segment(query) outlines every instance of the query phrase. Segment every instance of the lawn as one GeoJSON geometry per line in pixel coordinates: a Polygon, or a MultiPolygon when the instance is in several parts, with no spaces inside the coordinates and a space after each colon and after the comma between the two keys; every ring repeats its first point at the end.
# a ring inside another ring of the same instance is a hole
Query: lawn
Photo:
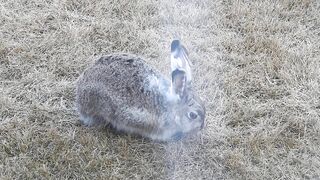
{"type": "Polygon", "coordinates": [[[320,179],[320,2],[316,0],[258,0],[254,1],[240,0],[162,0],[158,1],[146,0],[135,1],[123,0],[52,0],[0,0],[0,179],[320,179]],[[105,128],[89,128],[81,125],[75,106],[75,83],[80,74],[100,56],[116,52],[127,52],[139,55],[165,75],[169,77],[170,57],[170,42],[175,38],[179,38],[189,51],[190,59],[193,64],[194,87],[205,103],[207,112],[204,130],[195,135],[176,142],[161,143],[131,135],[118,133],[105,128]]]}

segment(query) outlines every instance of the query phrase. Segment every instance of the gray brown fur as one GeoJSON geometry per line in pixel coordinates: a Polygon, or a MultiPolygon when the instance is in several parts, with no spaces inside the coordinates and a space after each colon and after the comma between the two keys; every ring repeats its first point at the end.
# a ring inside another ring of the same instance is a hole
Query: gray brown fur
{"type": "Polygon", "coordinates": [[[194,95],[190,85],[184,98],[171,98],[170,93],[170,81],[164,78],[158,71],[146,64],[146,62],[137,56],[128,54],[114,54],[106,56],[100,58],[80,76],[77,82],[76,102],[78,110],[80,114],[80,120],[85,124],[89,126],[110,124],[116,129],[124,132],[137,134],[157,140],[168,140],[173,138],[178,134],[184,134],[195,130],[199,130],[203,125],[205,113],[204,107],[198,97],[194,95]],[[196,120],[190,121],[187,116],[189,111],[196,112],[199,116],[196,120]]]}

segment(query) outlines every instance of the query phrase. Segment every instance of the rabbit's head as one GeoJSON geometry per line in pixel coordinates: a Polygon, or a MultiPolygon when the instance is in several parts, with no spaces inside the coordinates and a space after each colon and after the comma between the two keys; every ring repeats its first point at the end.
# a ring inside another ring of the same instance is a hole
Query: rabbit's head
{"type": "Polygon", "coordinates": [[[174,109],[176,117],[175,116],[175,121],[178,126],[181,133],[186,133],[199,130],[203,128],[204,124],[205,114],[205,107],[203,103],[199,97],[195,94],[192,88],[191,63],[189,60],[187,52],[185,47],[181,45],[179,40],[174,40],[171,45],[171,93],[179,98],[178,99],[174,109]]]}

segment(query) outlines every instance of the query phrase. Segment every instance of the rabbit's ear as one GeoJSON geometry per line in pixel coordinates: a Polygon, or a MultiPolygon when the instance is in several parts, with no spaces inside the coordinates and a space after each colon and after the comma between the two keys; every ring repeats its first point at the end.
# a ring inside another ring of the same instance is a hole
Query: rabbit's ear
{"type": "Polygon", "coordinates": [[[188,57],[188,53],[185,47],[181,44],[179,40],[173,40],[171,44],[171,70],[172,72],[178,69],[185,72],[186,76],[186,80],[189,84],[191,82],[192,78],[191,67],[192,65],[188,57]]]}
{"type": "Polygon", "coordinates": [[[186,96],[187,88],[187,84],[186,73],[184,71],[176,69],[171,73],[172,79],[172,90],[174,94],[179,95],[180,99],[181,99],[186,96]]]}

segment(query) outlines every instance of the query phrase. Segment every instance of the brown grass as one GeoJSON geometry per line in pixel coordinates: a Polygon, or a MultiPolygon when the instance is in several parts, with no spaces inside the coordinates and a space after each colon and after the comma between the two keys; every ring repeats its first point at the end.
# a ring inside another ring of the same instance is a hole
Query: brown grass
{"type": "Polygon", "coordinates": [[[316,179],[320,177],[320,3],[315,0],[248,1],[242,0],[201,0],[124,1],[118,0],[103,1],[73,0],[54,1],[40,0],[0,0],[0,179],[90,179],[94,178],[101,179],[316,179]],[[191,58],[195,66],[195,87],[206,103],[207,109],[206,128],[199,134],[179,142],[167,143],[158,143],[128,135],[116,134],[107,129],[86,128],[78,125],[78,117],[74,107],[75,82],[80,73],[101,55],[113,52],[128,52],[139,54],[147,59],[150,64],[168,75],[169,57],[169,43],[176,36],[180,37],[189,50],[191,58]]]}

